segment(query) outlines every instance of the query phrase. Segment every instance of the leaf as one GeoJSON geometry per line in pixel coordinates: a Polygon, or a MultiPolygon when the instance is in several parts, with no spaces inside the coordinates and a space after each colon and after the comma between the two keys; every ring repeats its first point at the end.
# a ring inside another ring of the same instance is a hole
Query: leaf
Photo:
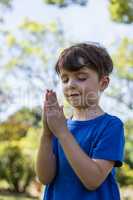
{"type": "Polygon", "coordinates": [[[12,35],[14,34],[8,34],[6,37],[6,45],[7,43],[8,47],[11,47],[15,45],[16,41],[16,38],[12,35]]]}
{"type": "Polygon", "coordinates": [[[113,58],[114,64],[117,70],[117,73],[119,77],[129,80],[133,80],[133,40],[126,38],[124,38],[121,42],[118,48],[116,53],[112,56],[113,58]]]}
{"type": "Polygon", "coordinates": [[[46,29],[45,25],[38,22],[33,21],[31,20],[25,19],[23,23],[19,26],[19,28],[26,30],[30,32],[34,32],[39,33],[40,32],[44,32],[46,29]]]}
{"type": "Polygon", "coordinates": [[[123,23],[128,24],[133,22],[133,1],[131,0],[110,0],[109,6],[109,10],[111,18],[113,21],[123,23]]]}

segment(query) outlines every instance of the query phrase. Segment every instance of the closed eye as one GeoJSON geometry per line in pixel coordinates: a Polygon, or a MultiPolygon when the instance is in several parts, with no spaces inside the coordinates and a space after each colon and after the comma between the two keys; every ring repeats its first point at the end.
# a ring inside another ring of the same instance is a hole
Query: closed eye
{"type": "MultiPolygon", "coordinates": [[[[88,78],[79,78],[81,77],[77,78],[79,81],[84,81],[88,78]]],[[[64,83],[67,83],[68,81],[68,79],[64,79],[64,81],[62,78],[62,82],[64,83]]]]}
{"type": "Polygon", "coordinates": [[[88,78],[78,78],[78,80],[83,81],[84,81],[88,78]]]}
{"type": "Polygon", "coordinates": [[[68,81],[68,79],[66,79],[61,81],[64,83],[67,83],[68,81]]]}

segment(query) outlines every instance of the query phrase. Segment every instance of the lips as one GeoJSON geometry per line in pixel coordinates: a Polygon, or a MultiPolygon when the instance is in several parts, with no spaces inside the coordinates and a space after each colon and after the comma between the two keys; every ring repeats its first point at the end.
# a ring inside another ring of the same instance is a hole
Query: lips
{"type": "Polygon", "coordinates": [[[69,96],[73,96],[78,95],[80,94],[72,94],[69,96]]]}
{"type": "Polygon", "coordinates": [[[79,94],[72,94],[68,97],[74,97],[79,96],[79,94]]]}

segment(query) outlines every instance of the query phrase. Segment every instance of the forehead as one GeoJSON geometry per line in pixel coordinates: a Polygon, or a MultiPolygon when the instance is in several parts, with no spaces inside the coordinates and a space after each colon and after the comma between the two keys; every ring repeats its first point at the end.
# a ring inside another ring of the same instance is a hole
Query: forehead
{"type": "Polygon", "coordinates": [[[62,68],[60,71],[60,75],[62,76],[72,74],[74,74],[83,73],[81,72],[85,73],[89,71],[90,70],[86,67],[83,67],[78,70],[76,71],[70,71],[62,68]]]}

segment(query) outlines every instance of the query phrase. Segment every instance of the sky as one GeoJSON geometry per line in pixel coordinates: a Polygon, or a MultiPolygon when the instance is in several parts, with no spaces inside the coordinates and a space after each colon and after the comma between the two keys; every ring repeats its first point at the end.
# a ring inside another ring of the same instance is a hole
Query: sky
{"type": "MultiPolygon", "coordinates": [[[[86,7],[71,5],[66,8],[60,9],[55,6],[50,6],[43,3],[42,4],[43,0],[25,0],[21,1],[17,0],[13,0],[13,9],[11,12],[7,12],[4,18],[5,20],[5,26],[8,30],[15,31],[18,25],[20,25],[25,18],[43,23],[48,23],[54,20],[58,20],[62,26],[63,30],[64,30],[65,38],[72,41],[92,41],[99,42],[105,46],[110,52],[110,48],[113,42],[118,43],[122,38],[126,37],[132,38],[133,25],[127,25],[115,23],[110,20],[108,9],[108,0],[98,0],[96,1],[92,0],[88,0],[88,3],[86,7]]],[[[125,114],[126,110],[126,106],[121,109],[120,105],[118,109],[117,103],[116,105],[117,109],[115,114],[114,110],[115,102],[113,100],[111,105],[110,102],[107,98],[105,99],[103,98],[101,105],[106,105],[107,111],[110,110],[114,114],[122,115],[121,111],[122,109],[125,114]]],[[[26,100],[29,105],[29,100],[30,96],[27,96],[28,101],[26,100]]],[[[10,114],[13,110],[13,107],[9,111],[10,114]]],[[[130,115],[129,111],[127,115],[130,115]]],[[[24,105],[26,103],[23,101],[24,105]]],[[[20,97],[19,100],[20,102],[20,97]]],[[[124,114],[123,117],[124,119],[124,114]]]]}
{"type": "Polygon", "coordinates": [[[96,1],[92,0],[88,0],[87,6],[79,6],[71,5],[66,8],[60,9],[57,7],[52,5],[50,6],[43,3],[43,0],[24,0],[22,1],[14,0],[13,12],[9,12],[6,17],[6,21],[8,28],[15,29],[15,27],[21,23],[25,16],[29,18],[29,19],[36,20],[40,22],[45,23],[49,22],[53,20],[59,20],[62,26],[67,38],[83,41],[94,41],[102,43],[108,46],[112,41],[121,39],[125,36],[132,37],[133,25],[125,25],[112,22],[109,15],[108,8],[108,0],[98,0],[96,1]]]}

